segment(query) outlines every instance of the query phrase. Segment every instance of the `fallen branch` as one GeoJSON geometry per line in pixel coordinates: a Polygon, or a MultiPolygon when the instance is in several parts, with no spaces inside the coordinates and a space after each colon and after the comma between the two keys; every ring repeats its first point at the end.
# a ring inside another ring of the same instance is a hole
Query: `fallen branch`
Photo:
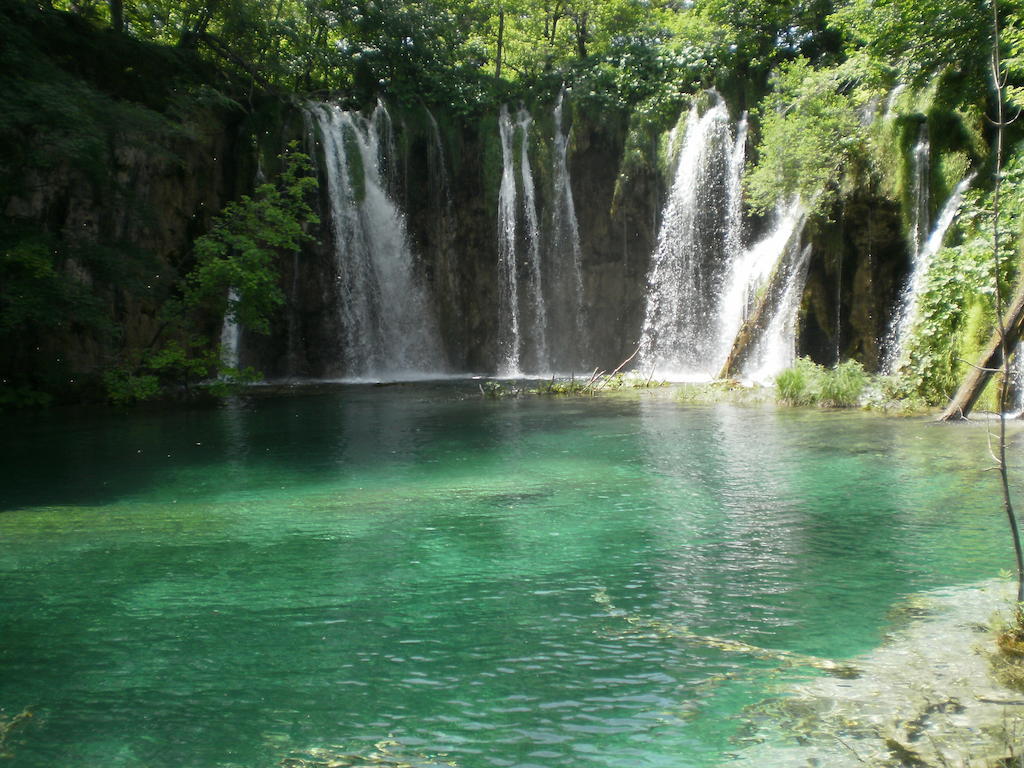
{"type": "Polygon", "coordinates": [[[784,666],[807,666],[827,672],[837,677],[846,678],[860,677],[860,670],[849,664],[819,657],[787,651],[765,648],[740,641],[695,633],[685,627],[656,619],[626,614],[616,608],[605,590],[601,588],[593,596],[594,601],[603,606],[609,614],[621,618],[634,627],[650,629],[661,636],[684,640],[688,642],[723,651],[745,654],[778,662],[784,666]]]}
{"type": "Polygon", "coordinates": [[[1000,699],[987,697],[977,696],[976,700],[980,702],[1008,706],[1024,706],[1024,699],[1000,699]]]}
{"type": "Polygon", "coordinates": [[[630,362],[634,359],[641,349],[641,345],[638,345],[635,351],[627,358],[612,372],[611,376],[613,377],[617,374],[630,362]]]}
{"type": "Polygon", "coordinates": [[[613,371],[610,375],[604,377],[604,379],[598,389],[600,389],[607,385],[611,379],[615,377],[622,369],[625,366],[632,360],[633,360],[640,350],[640,346],[639,344],[635,351],[615,369],[613,371]]]}

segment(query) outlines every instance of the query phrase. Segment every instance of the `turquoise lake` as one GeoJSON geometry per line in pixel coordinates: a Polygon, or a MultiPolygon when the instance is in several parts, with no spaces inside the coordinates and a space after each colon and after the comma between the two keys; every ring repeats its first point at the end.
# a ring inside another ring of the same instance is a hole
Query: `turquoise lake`
{"type": "Polygon", "coordinates": [[[341,388],[331,393],[233,400],[217,406],[101,413],[63,412],[6,415],[0,468],[0,708],[4,717],[31,710],[0,747],[11,767],[263,768],[333,755],[377,755],[382,764],[542,767],[687,768],[722,765],[749,735],[743,712],[797,677],[819,673],[691,640],[693,634],[841,660],[873,649],[898,618],[894,606],[916,592],[991,578],[1013,565],[984,427],[954,427],[857,413],[681,405],[666,399],[483,399],[473,384],[341,388]]]}

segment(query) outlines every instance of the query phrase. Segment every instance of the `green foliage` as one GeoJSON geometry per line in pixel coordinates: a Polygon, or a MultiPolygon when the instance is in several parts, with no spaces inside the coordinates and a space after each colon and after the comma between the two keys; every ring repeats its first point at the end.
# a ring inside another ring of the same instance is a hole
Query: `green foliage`
{"type": "Polygon", "coordinates": [[[808,358],[804,357],[798,359],[793,366],[781,372],[776,376],[775,385],[779,399],[787,404],[800,406],[813,404],[818,401],[819,383],[824,370],[808,358]]]}
{"type": "MultiPolygon", "coordinates": [[[[969,364],[973,362],[994,328],[994,273],[991,193],[982,190],[970,190],[964,197],[952,244],[935,255],[928,272],[900,371],[904,391],[934,404],[944,403],[956,389],[969,364]]],[[[1024,147],[1017,147],[1004,168],[1004,181],[1000,205],[1000,260],[1003,270],[999,277],[1005,295],[1009,295],[1018,273],[1020,238],[1024,223],[1024,147]]]]}
{"type": "Polygon", "coordinates": [[[204,76],[197,60],[184,52],[124,38],[98,34],[79,19],[10,0],[0,1],[0,71],[5,73],[0,91],[0,196],[17,192],[38,181],[37,170],[59,168],[79,172],[97,187],[109,186],[110,151],[115,144],[130,141],[148,153],[167,156],[171,141],[189,133],[180,118],[190,109],[188,95],[204,76]]]}
{"type": "Polygon", "coordinates": [[[207,339],[196,336],[183,343],[171,339],[159,348],[138,355],[131,361],[106,371],[103,378],[108,399],[114,404],[125,405],[169,395],[190,396],[201,390],[218,397],[236,393],[241,386],[260,379],[259,373],[251,368],[240,370],[224,366],[221,361],[221,349],[211,348],[207,339]]]}
{"type": "Polygon", "coordinates": [[[0,411],[7,407],[19,408],[32,407],[44,407],[52,404],[53,398],[49,393],[36,390],[26,386],[10,386],[0,383],[0,411]]]}
{"type": "Polygon", "coordinates": [[[773,81],[773,91],[758,110],[761,120],[761,140],[758,148],[759,162],[748,172],[745,182],[751,208],[763,212],[769,210],[780,201],[800,197],[812,213],[827,209],[840,191],[839,182],[847,165],[855,155],[863,152],[865,139],[855,101],[848,95],[846,73],[838,69],[814,69],[806,59],[798,59],[781,67],[773,81]]]}
{"type": "Polygon", "coordinates": [[[851,0],[839,6],[828,21],[844,34],[850,45],[866,52],[876,60],[884,62],[893,69],[897,80],[915,87],[921,87],[936,74],[946,69],[957,69],[971,85],[966,92],[985,85],[991,18],[986,6],[975,0],[851,0]]]}
{"type": "Polygon", "coordinates": [[[821,378],[819,386],[820,398],[819,402],[825,407],[852,407],[858,405],[868,382],[868,377],[862,364],[854,360],[849,360],[835,366],[831,371],[827,371],[821,378]]]}
{"type": "Polygon", "coordinates": [[[158,377],[153,374],[141,373],[135,373],[124,367],[119,367],[103,372],[103,382],[107,396],[111,403],[118,405],[124,405],[155,398],[159,394],[160,386],[158,377]]]}
{"type": "Polygon", "coordinates": [[[310,174],[310,160],[293,147],[281,157],[281,170],[275,182],[260,185],[253,194],[226,205],[213,223],[209,232],[195,241],[196,265],[185,281],[183,302],[168,301],[161,312],[175,335],[103,375],[108,398],[114,403],[125,404],[174,393],[192,395],[198,388],[218,397],[233,392],[238,386],[260,378],[253,369],[237,370],[223,366],[220,348],[213,348],[205,337],[189,333],[204,312],[215,318],[230,317],[243,326],[260,333],[269,332],[272,314],[284,300],[277,268],[278,256],[297,253],[309,236],[305,231],[306,225],[318,221],[307,201],[317,182],[310,174]]]}
{"type": "Polygon", "coordinates": [[[859,405],[869,381],[868,376],[859,362],[851,360],[839,364],[830,370],[815,363],[808,358],[799,358],[792,367],[783,371],[776,377],[775,384],[779,400],[790,405],[819,405],[823,407],[851,407],[859,405]]]}
{"type": "Polygon", "coordinates": [[[728,63],[732,69],[748,72],[767,72],[789,58],[801,57],[817,60],[833,52],[838,44],[835,34],[826,27],[825,19],[833,4],[825,0],[811,0],[807,2],[778,2],[771,0],[698,0],[696,5],[702,16],[718,28],[717,32],[728,44],[731,55],[728,63]]]}
{"type": "Polygon", "coordinates": [[[298,253],[303,242],[312,239],[304,227],[318,221],[307,200],[317,184],[308,157],[296,151],[294,147],[282,157],[282,171],[276,182],[260,185],[253,194],[228,204],[216,218],[209,232],[195,241],[196,267],[189,276],[186,291],[186,305],[193,307],[202,307],[217,315],[223,315],[256,332],[268,333],[271,315],[284,301],[276,265],[278,254],[298,253]]]}

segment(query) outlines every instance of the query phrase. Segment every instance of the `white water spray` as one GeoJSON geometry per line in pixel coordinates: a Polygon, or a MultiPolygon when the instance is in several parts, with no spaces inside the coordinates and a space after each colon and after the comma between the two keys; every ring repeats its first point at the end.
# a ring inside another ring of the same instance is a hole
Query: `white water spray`
{"type": "Polygon", "coordinates": [[[558,366],[573,365],[583,362],[584,342],[584,290],[582,272],[582,258],[578,224],[567,160],[569,137],[563,128],[563,114],[565,91],[564,86],[559,94],[554,110],[553,205],[551,243],[549,262],[553,268],[553,282],[557,297],[551,313],[552,331],[560,352],[557,360],[547,359],[548,368],[553,370],[558,366]]]}
{"type": "Polygon", "coordinates": [[[741,223],[740,181],[745,141],[745,121],[738,127],[734,138],[726,105],[714,95],[711,107],[702,114],[695,101],[687,120],[672,188],[663,213],[662,224],[648,279],[648,298],[640,345],[640,367],[657,370],[659,376],[683,379],[711,378],[720,364],[717,313],[720,295],[732,259],[739,252],[741,223]]]}
{"type": "Polygon", "coordinates": [[[502,106],[499,119],[503,167],[498,206],[499,304],[499,375],[516,376],[522,373],[524,353],[532,353],[531,363],[534,367],[547,361],[546,327],[547,315],[543,294],[540,233],[534,184],[529,159],[529,135],[532,119],[524,108],[519,109],[513,122],[506,106],[502,106]],[[518,165],[518,183],[516,173],[517,157],[515,149],[519,140],[518,165]],[[526,231],[519,229],[520,212],[526,231]],[[533,344],[527,347],[527,336],[533,344]],[[524,280],[521,271],[527,272],[524,280]]]}
{"type": "MultiPolygon", "coordinates": [[[[776,209],[774,225],[763,238],[742,251],[731,265],[728,281],[719,304],[719,328],[718,345],[715,358],[720,368],[730,353],[742,325],[749,320],[756,309],[756,298],[765,291],[773,275],[777,273],[775,283],[785,282],[787,292],[790,287],[787,277],[800,278],[793,288],[797,297],[802,293],[803,283],[801,270],[790,266],[800,253],[799,245],[806,216],[803,204],[796,200],[776,209]]],[[[755,344],[761,344],[755,356],[759,360],[743,366],[745,377],[761,380],[788,366],[793,356],[786,351],[795,345],[795,324],[792,335],[787,340],[780,337],[770,343],[755,339],[755,344]]],[[[766,301],[774,301],[768,309],[772,319],[760,318],[761,336],[769,336],[774,318],[778,315],[785,297],[766,297],[766,301]]],[[[789,326],[776,323],[773,328],[776,334],[783,333],[789,326]]]]}
{"type": "Polygon", "coordinates": [[[241,329],[231,309],[232,305],[238,302],[239,296],[236,288],[230,288],[228,292],[228,307],[223,320],[220,338],[220,356],[222,365],[227,368],[238,369],[240,360],[240,351],[241,329]]]}
{"type": "Polygon", "coordinates": [[[387,191],[386,169],[395,169],[390,118],[382,102],[369,118],[324,103],[310,107],[322,142],[335,259],[341,374],[350,377],[399,378],[443,372],[446,367],[426,285],[419,272],[410,244],[404,214],[387,191]]]}
{"type": "Polygon", "coordinates": [[[956,217],[964,194],[976,175],[972,172],[958,184],[944,206],[930,234],[915,256],[912,267],[911,274],[902,296],[898,313],[887,339],[887,352],[885,370],[893,374],[906,362],[907,342],[917,318],[918,305],[933,258],[942,246],[946,234],[956,217]]]}

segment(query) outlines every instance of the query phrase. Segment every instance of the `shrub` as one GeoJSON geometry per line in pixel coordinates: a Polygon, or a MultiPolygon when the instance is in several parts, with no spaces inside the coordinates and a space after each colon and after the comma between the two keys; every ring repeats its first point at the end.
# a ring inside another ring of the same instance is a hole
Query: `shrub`
{"type": "Polygon", "coordinates": [[[823,407],[849,407],[858,405],[869,379],[861,363],[851,360],[840,364],[831,369],[827,369],[805,357],[798,359],[792,367],[783,371],[776,377],[775,384],[778,400],[791,405],[819,405],[823,407]]]}
{"type": "Polygon", "coordinates": [[[822,369],[819,397],[819,404],[828,407],[852,407],[858,405],[862,394],[867,384],[868,378],[862,365],[858,361],[849,360],[836,366],[830,371],[822,369]]]}
{"type": "Polygon", "coordinates": [[[797,360],[792,367],[783,371],[776,377],[775,384],[779,400],[790,405],[809,405],[818,402],[820,381],[825,372],[823,368],[805,357],[797,360]]]}

